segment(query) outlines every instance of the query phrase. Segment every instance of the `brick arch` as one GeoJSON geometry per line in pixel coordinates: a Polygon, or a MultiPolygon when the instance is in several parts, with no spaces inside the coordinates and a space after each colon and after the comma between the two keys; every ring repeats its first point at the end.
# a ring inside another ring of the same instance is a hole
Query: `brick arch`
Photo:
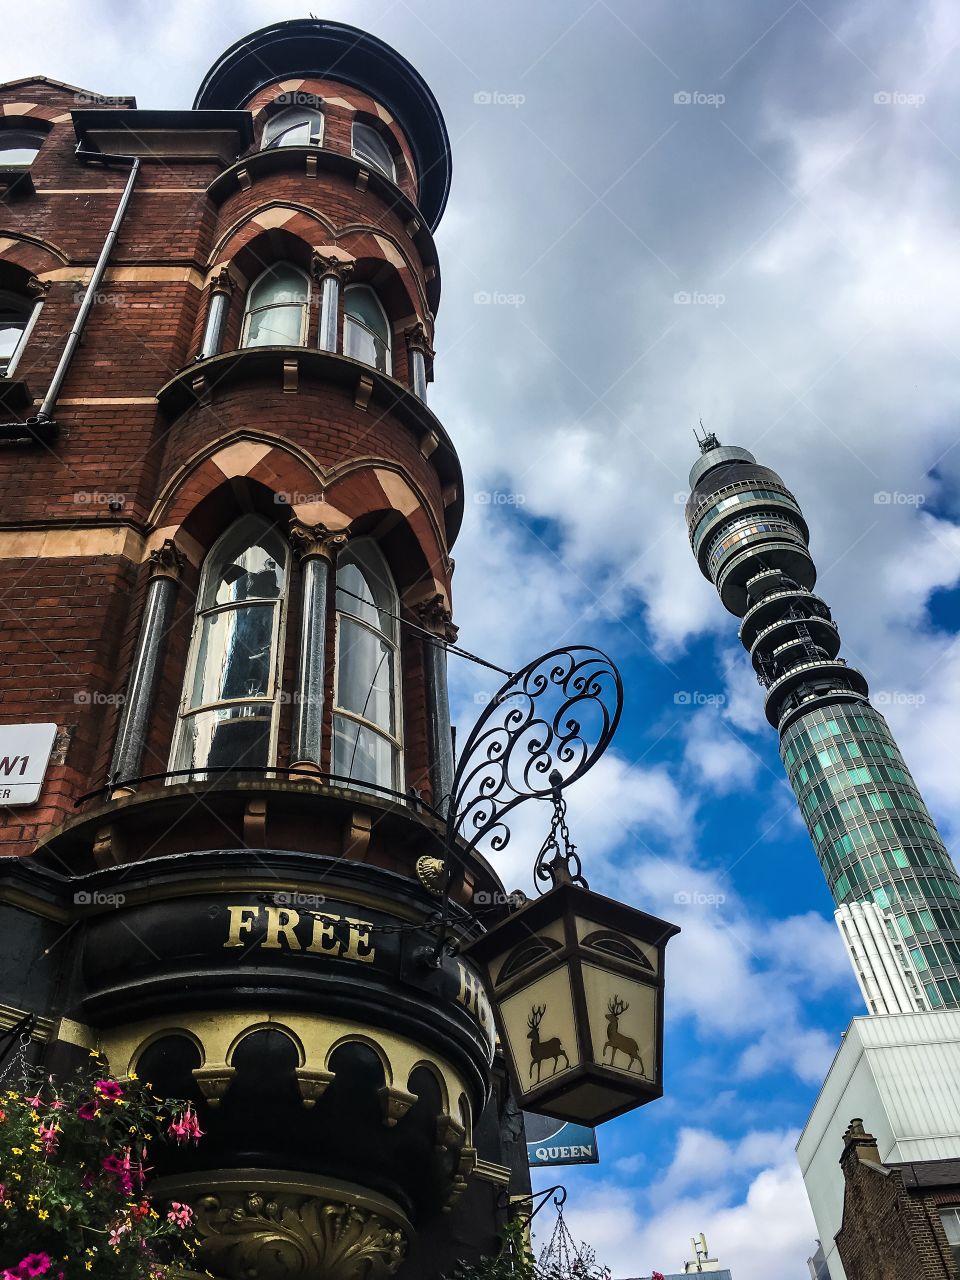
{"type": "Polygon", "coordinates": [[[221,234],[208,258],[208,267],[214,269],[234,259],[245,246],[258,237],[267,234],[283,232],[309,246],[316,243],[319,230],[324,237],[337,235],[335,224],[325,216],[302,205],[271,200],[245,213],[221,234]]]}
{"type": "Polygon", "coordinates": [[[41,238],[17,232],[0,229],[0,261],[13,264],[24,269],[27,273],[41,276],[45,273],[56,270],[69,262],[69,258],[58,246],[41,238]]]}
{"type": "Polygon", "coordinates": [[[14,102],[0,106],[0,129],[7,122],[11,122],[12,127],[17,127],[27,120],[46,124],[51,127],[56,124],[68,122],[72,119],[70,111],[65,113],[62,108],[26,102],[14,102]]]}
{"type": "Polygon", "coordinates": [[[195,559],[211,545],[210,534],[222,517],[220,500],[210,500],[221,489],[226,503],[239,487],[251,486],[264,514],[276,515],[281,523],[295,517],[310,525],[321,523],[332,529],[361,529],[375,537],[377,529],[391,533],[390,543],[405,549],[402,558],[409,562],[397,578],[402,590],[431,589],[449,597],[449,564],[443,532],[430,500],[413,479],[393,461],[374,457],[355,458],[329,469],[321,467],[306,451],[267,433],[240,431],[211,443],[187,461],[168,481],[149,516],[152,543],[186,534],[184,550],[195,559]]]}

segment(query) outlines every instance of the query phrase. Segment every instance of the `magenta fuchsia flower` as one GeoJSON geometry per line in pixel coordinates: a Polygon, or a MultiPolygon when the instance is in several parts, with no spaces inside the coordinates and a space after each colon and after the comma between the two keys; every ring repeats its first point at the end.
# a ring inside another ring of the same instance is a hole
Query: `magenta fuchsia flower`
{"type": "Polygon", "coordinates": [[[103,1159],[102,1164],[104,1171],[116,1179],[118,1188],[126,1195],[132,1195],[134,1188],[129,1154],[127,1150],[123,1159],[116,1155],[109,1155],[103,1159]]]}
{"type": "Polygon", "coordinates": [[[94,1083],[94,1092],[105,1101],[116,1102],[123,1098],[124,1094],[124,1090],[117,1082],[108,1080],[101,1080],[94,1083]]]}
{"type": "Polygon", "coordinates": [[[55,1154],[59,1145],[59,1136],[56,1127],[51,1124],[39,1126],[38,1135],[44,1148],[44,1153],[47,1155],[55,1154]]]}
{"type": "Polygon", "coordinates": [[[43,1104],[43,1099],[38,1095],[31,1097],[24,1097],[23,1099],[24,1103],[32,1109],[35,1110],[39,1109],[43,1104]]]}
{"type": "Polygon", "coordinates": [[[192,1106],[189,1104],[179,1120],[172,1121],[168,1128],[168,1135],[181,1145],[190,1141],[197,1142],[203,1134],[192,1106]]]}

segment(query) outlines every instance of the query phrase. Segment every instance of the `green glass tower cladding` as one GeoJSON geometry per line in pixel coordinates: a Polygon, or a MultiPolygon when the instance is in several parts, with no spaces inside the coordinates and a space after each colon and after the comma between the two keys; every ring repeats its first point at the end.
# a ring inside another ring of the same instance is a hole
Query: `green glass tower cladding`
{"type": "Polygon", "coordinates": [[[866,678],[839,657],[840,636],[828,605],[813,592],[817,570],[808,550],[808,529],[798,502],[774,471],[759,465],[746,449],[721,445],[709,434],[700,442],[701,456],[690,471],[691,493],[685,508],[691,545],[703,574],[713,582],[725,607],[741,619],[739,637],[766,692],[765,715],[779,733],[781,756],[836,904],[875,901],[886,916],[892,948],[909,951],[931,1008],[960,1007],[960,879],[883,716],[869,702],[866,678]]]}

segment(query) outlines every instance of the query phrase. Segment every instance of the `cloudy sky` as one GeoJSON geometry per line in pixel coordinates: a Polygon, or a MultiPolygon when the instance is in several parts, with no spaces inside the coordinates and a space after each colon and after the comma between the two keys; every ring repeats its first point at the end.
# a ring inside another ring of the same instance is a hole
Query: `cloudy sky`
{"type": "MultiPolygon", "coordinates": [[[[863,1010],[832,921],[832,904],[787,786],[734,625],[692,562],[681,513],[697,420],[780,472],[805,506],[823,594],[834,607],[849,658],[864,669],[949,842],[960,825],[955,753],[960,707],[959,595],[960,517],[960,121],[957,56],[960,10],[944,1],[743,0],[721,5],[682,0],[486,0],[328,0],[316,13],[368,28],[407,55],[434,88],[454,146],[454,189],[438,238],[443,274],[433,405],[462,451],[468,512],[457,554],[456,612],[464,645],[513,670],[541,650],[570,641],[602,645],[624,670],[628,707],[614,749],[571,797],[572,826],[594,886],[683,925],[668,959],[667,1097],[601,1129],[601,1165],[568,1173],[571,1226],[619,1276],[680,1269],[691,1235],[701,1232],[738,1280],[804,1280],[815,1234],[792,1149],[847,1021],[863,1010]]],[[[5,25],[0,76],[42,73],[103,93],[135,93],[142,107],[188,106],[207,66],[238,36],[276,19],[306,15],[274,1],[34,0],[5,25]]],[[[525,815],[502,867],[511,885],[524,882],[546,815],[525,815]]],[[[467,726],[491,683],[463,662],[453,672],[459,719],[467,726]]]]}

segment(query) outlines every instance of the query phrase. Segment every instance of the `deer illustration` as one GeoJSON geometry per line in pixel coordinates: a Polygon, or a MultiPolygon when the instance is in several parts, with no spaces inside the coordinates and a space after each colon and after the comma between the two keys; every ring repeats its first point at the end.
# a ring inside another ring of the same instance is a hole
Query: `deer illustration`
{"type": "Polygon", "coordinates": [[[531,1042],[531,1060],[530,1077],[532,1081],[534,1065],[537,1069],[537,1084],[540,1080],[543,1062],[549,1059],[553,1061],[552,1075],[558,1070],[559,1058],[563,1057],[567,1067],[571,1064],[558,1036],[543,1042],[540,1042],[539,1027],[546,1010],[546,1004],[532,1007],[527,1023],[529,1029],[527,1035],[531,1042]]]}
{"type": "Polygon", "coordinates": [[[619,1019],[630,1006],[615,994],[608,1004],[608,1012],[605,1016],[608,1025],[607,1038],[602,1052],[606,1053],[607,1048],[611,1049],[610,1065],[613,1066],[618,1052],[622,1050],[629,1058],[627,1070],[631,1070],[634,1061],[638,1061],[641,1077],[646,1075],[643,1063],[636,1040],[619,1032],[619,1019]]]}

